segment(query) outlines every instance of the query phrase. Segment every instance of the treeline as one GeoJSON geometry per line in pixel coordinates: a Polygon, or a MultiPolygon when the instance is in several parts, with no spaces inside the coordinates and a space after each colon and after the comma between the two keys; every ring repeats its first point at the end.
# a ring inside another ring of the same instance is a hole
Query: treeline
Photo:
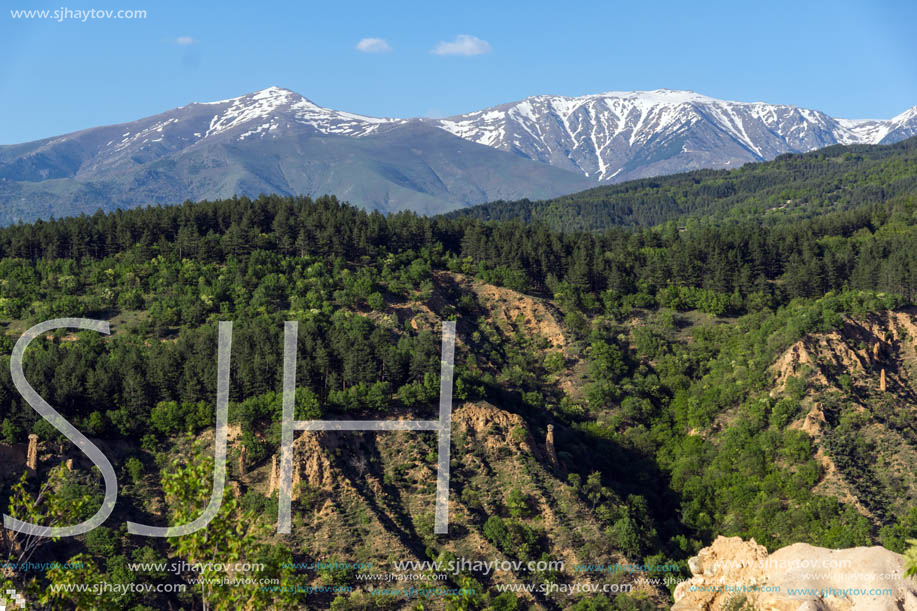
{"type": "Polygon", "coordinates": [[[885,146],[833,146],[802,155],[785,154],[770,162],[751,164],[729,171],[701,170],[669,176],[644,179],[596,188],[547,201],[532,202],[528,200],[489,203],[452,213],[456,216],[469,216],[483,220],[542,222],[559,231],[599,231],[618,226],[643,227],[675,222],[681,225],[697,222],[720,224],[727,219],[749,219],[770,224],[811,217],[831,211],[847,210],[861,205],[893,202],[917,194],[917,138],[885,146]]]}
{"type": "MultiPolygon", "coordinates": [[[[36,391],[88,434],[104,437],[140,438],[152,432],[171,433],[197,429],[211,425],[216,387],[216,337],[213,323],[201,327],[185,326],[173,341],[146,341],[143,334],[118,335],[111,342],[94,332],[80,333],[80,341],[35,342],[29,347],[24,371],[36,391]]],[[[438,370],[438,339],[429,333],[399,336],[363,317],[340,312],[330,316],[319,314],[300,322],[297,383],[322,401],[344,411],[387,408],[394,393],[402,394],[409,405],[411,396],[434,397],[438,391],[438,379],[429,375],[438,370]]],[[[282,323],[269,317],[254,317],[234,326],[232,341],[231,399],[241,404],[231,409],[232,419],[267,426],[280,419],[280,401],[242,402],[278,390],[282,373],[282,323]]],[[[44,438],[56,437],[55,431],[31,409],[12,384],[8,363],[13,338],[2,338],[3,366],[0,370],[0,417],[5,441],[20,442],[36,422],[44,438]]]]}
{"type": "Polygon", "coordinates": [[[270,309],[310,310],[327,300],[340,304],[358,301],[380,303],[382,286],[399,294],[428,278],[434,268],[470,273],[490,282],[529,293],[563,297],[586,311],[657,304],[684,309],[699,308],[715,314],[740,313],[775,307],[797,297],[812,297],[843,288],[892,292],[913,300],[917,291],[917,199],[863,206],[794,223],[763,226],[753,220],[720,227],[700,225],[683,230],[671,225],[658,229],[610,229],[600,233],[558,233],[541,224],[483,222],[472,218],[427,218],[405,213],[389,216],[362,211],[327,196],[316,200],[270,196],[251,201],[243,198],[163,208],[149,208],[10,227],[0,230],[0,319],[35,319],[113,309],[142,310],[148,308],[159,327],[206,320],[206,316],[245,304],[270,309]],[[159,286],[187,287],[185,292],[174,290],[150,300],[159,286]],[[334,278],[339,287],[317,279],[324,274],[334,278]],[[197,286],[201,273],[206,286],[197,286]]]}

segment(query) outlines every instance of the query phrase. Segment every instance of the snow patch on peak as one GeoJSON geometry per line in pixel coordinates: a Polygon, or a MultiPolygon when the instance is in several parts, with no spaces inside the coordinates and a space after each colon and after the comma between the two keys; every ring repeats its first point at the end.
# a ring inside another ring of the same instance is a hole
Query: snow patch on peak
{"type": "Polygon", "coordinates": [[[261,99],[280,96],[285,97],[292,95],[295,96],[299,95],[290,90],[275,86],[271,86],[269,87],[251,94],[254,99],[261,99]]]}
{"type": "Polygon", "coordinates": [[[208,102],[193,102],[192,105],[220,105],[237,103],[242,100],[262,100],[274,98],[285,99],[292,97],[297,98],[301,98],[301,96],[291,90],[275,86],[271,86],[267,88],[232,98],[208,102]]]}
{"type": "Polygon", "coordinates": [[[915,106],[894,117],[889,122],[899,125],[913,120],[917,120],[917,106],[915,106]]]}
{"type": "Polygon", "coordinates": [[[694,103],[706,103],[717,102],[717,100],[692,91],[682,90],[658,89],[651,91],[633,91],[629,92],[617,91],[610,91],[592,96],[584,96],[588,98],[616,98],[656,105],[674,105],[694,103]]]}
{"type": "Polygon", "coordinates": [[[403,121],[398,119],[376,118],[338,111],[322,107],[299,94],[287,89],[273,86],[256,92],[214,104],[221,104],[228,107],[214,114],[204,138],[206,138],[244,126],[249,128],[238,136],[239,140],[278,129],[282,123],[311,126],[322,134],[338,134],[358,137],[370,134],[383,124],[403,121]],[[254,123],[256,127],[248,127],[248,123],[254,123]]]}
{"type": "Polygon", "coordinates": [[[876,120],[868,119],[836,119],[839,126],[837,137],[839,144],[878,144],[893,128],[891,124],[895,120],[889,121],[876,120]]]}

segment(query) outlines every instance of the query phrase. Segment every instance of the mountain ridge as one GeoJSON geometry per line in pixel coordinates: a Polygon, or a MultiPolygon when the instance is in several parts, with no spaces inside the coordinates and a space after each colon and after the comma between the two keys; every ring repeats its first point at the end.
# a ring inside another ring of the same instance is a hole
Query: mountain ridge
{"type": "Polygon", "coordinates": [[[787,105],[721,100],[689,91],[661,89],[653,91],[611,92],[574,97],[556,96],[533,96],[526,99],[440,120],[440,127],[470,140],[582,173],[604,183],[697,169],[734,168],[747,162],[764,161],[789,152],[806,152],[834,144],[869,144],[890,143],[917,134],[917,106],[907,110],[888,120],[864,119],[836,119],[820,111],[787,105]],[[588,137],[576,137],[585,129],[588,137]]]}
{"type": "Polygon", "coordinates": [[[835,119],[819,111],[783,105],[724,101],[688,91],[614,92],[577,97],[539,96],[445,119],[378,118],[322,107],[290,89],[270,88],[221,101],[192,103],[136,121],[93,128],[31,142],[0,146],[0,224],[144,205],[276,193],[287,196],[331,193],[367,208],[388,212],[407,210],[432,215],[494,200],[550,198],[605,184],[696,169],[728,168],[841,143],[892,142],[917,134],[917,106],[887,120],[835,119]]]}
{"type": "Polygon", "coordinates": [[[317,195],[333,193],[365,207],[387,212],[409,211],[436,213],[495,199],[553,196],[586,188],[592,183],[583,176],[464,140],[421,121],[376,119],[325,109],[286,89],[273,88],[215,103],[195,103],[129,123],[94,128],[35,142],[0,147],[0,224],[160,203],[175,204],[188,200],[216,199],[239,195],[256,196],[262,193],[317,195]]]}

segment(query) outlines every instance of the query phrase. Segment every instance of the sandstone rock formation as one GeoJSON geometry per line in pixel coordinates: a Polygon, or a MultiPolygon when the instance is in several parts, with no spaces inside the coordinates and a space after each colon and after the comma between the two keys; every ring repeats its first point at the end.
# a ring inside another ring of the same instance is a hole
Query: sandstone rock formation
{"type": "Polygon", "coordinates": [[[711,546],[703,549],[688,562],[694,577],[676,586],[672,611],[713,611],[744,608],[774,611],[917,611],[917,580],[905,577],[904,557],[879,546],[832,550],[799,543],[778,550],[771,554],[753,540],[747,542],[738,537],[718,537],[711,546]],[[883,595],[875,591],[891,591],[883,595]]]}
{"type": "Polygon", "coordinates": [[[33,472],[37,470],[38,458],[38,435],[33,433],[28,436],[29,441],[28,445],[26,467],[33,472]]]}
{"type": "Polygon", "coordinates": [[[847,318],[832,332],[807,334],[787,349],[772,368],[775,380],[772,396],[777,399],[789,396],[799,400],[800,406],[788,428],[804,431],[812,438],[816,458],[822,469],[822,476],[813,490],[817,494],[832,497],[852,506],[879,527],[884,515],[903,516],[909,511],[917,492],[917,472],[913,467],[917,458],[916,438],[899,423],[912,423],[917,415],[917,308],[910,307],[892,311],[875,312],[855,318],[847,318]],[[846,453],[841,422],[855,423],[856,435],[874,449],[869,458],[870,464],[863,467],[868,473],[865,477],[850,468],[852,464],[863,465],[864,457],[858,456],[856,462],[836,463],[835,458],[846,453]],[[864,487],[866,480],[882,494],[874,495],[864,487]]]}
{"type": "Polygon", "coordinates": [[[547,427],[546,444],[546,449],[550,462],[555,469],[559,469],[559,461],[556,453],[553,428],[554,429],[553,425],[550,423],[547,427]]]}

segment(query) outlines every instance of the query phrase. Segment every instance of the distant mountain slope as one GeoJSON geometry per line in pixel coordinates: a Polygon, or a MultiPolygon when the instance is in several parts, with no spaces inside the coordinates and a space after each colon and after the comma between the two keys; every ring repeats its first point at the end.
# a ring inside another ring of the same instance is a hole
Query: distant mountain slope
{"type": "Polygon", "coordinates": [[[404,210],[435,214],[493,200],[554,197],[601,184],[703,168],[734,168],[789,152],[804,152],[836,144],[894,142],[917,134],[917,106],[888,121],[835,119],[817,111],[790,106],[722,101],[686,91],[614,92],[577,98],[541,96],[447,119],[375,118],[324,108],[290,90],[274,87],[240,97],[211,103],[195,103],[129,123],[89,129],[29,143],[0,146],[0,224],[135,206],[267,193],[312,195],[330,193],[361,206],[386,212],[404,210]]]}
{"type": "Polygon", "coordinates": [[[579,172],[598,181],[619,181],[704,168],[736,168],[747,162],[765,161],[787,152],[805,152],[835,144],[873,144],[894,142],[917,134],[917,106],[888,121],[836,119],[818,111],[785,105],[723,101],[691,92],[661,89],[656,91],[614,92],[579,97],[539,96],[437,121],[439,127],[472,141],[579,172]]]}
{"type": "Polygon", "coordinates": [[[31,143],[0,147],[0,224],[158,203],[173,204],[189,199],[216,199],[235,195],[332,193],[365,207],[385,211],[413,210],[424,213],[436,213],[494,199],[555,196],[588,187],[592,183],[581,175],[463,140],[424,122],[363,117],[318,107],[297,94],[275,87],[239,98],[210,104],[194,104],[131,123],[97,128],[31,143]]]}
{"type": "Polygon", "coordinates": [[[616,226],[649,226],[675,220],[682,223],[703,217],[712,222],[729,218],[751,217],[765,223],[789,221],[864,204],[899,200],[917,195],[917,137],[891,145],[877,146],[835,146],[802,155],[784,155],[770,162],[748,165],[736,170],[701,170],[675,175],[637,180],[596,188],[550,200],[533,202],[528,200],[493,202],[453,213],[488,220],[542,221],[558,231],[601,230],[616,226]]]}

